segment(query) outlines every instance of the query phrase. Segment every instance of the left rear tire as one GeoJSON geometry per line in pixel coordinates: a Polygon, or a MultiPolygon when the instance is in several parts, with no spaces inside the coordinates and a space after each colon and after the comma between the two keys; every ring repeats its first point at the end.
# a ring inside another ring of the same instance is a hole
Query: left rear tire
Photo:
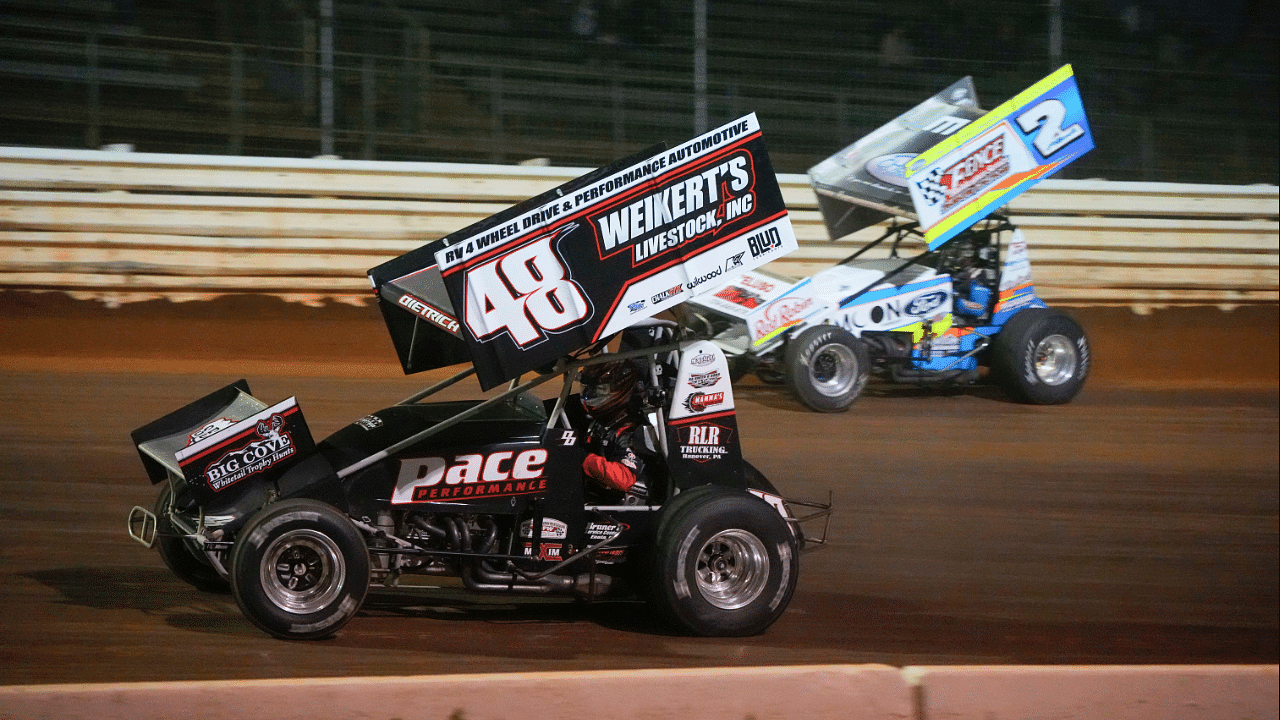
{"type": "Polygon", "coordinates": [[[202,591],[212,593],[226,593],[230,587],[229,581],[218,573],[208,560],[199,557],[169,519],[169,507],[171,503],[172,491],[167,482],[157,499],[154,509],[157,534],[156,546],[163,562],[174,575],[185,582],[202,591]]]}
{"type": "Polygon", "coordinates": [[[316,639],[332,635],[349,621],[361,607],[370,583],[370,560],[363,536],[349,520],[331,505],[310,499],[290,499],[269,505],[258,512],[239,533],[232,555],[231,567],[232,591],[243,613],[259,628],[277,637],[287,639],[316,639]]]}

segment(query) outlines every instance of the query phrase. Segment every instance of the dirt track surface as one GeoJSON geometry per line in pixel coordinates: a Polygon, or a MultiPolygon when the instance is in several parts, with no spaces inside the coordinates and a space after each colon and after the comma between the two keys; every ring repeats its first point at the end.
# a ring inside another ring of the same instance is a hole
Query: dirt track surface
{"type": "MultiPolygon", "coordinates": [[[[54,296],[0,297],[0,618],[0,684],[829,663],[1277,663],[1280,603],[1277,508],[1280,477],[1275,309],[1165,311],[1145,318],[1120,310],[1077,311],[1094,344],[1096,372],[1077,401],[1062,407],[1030,407],[1011,403],[992,388],[928,391],[877,386],[847,414],[818,415],[804,411],[781,389],[747,383],[736,390],[746,455],[788,495],[821,499],[832,489],[837,507],[830,546],[803,558],[799,591],[785,616],[762,637],[729,640],[673,636],[640,605],[476,596],[445,588],[425,598],[378,597],[334,639],[304,644],[271,640],[243,619],[231,596],[202,594],[170,576],[156,556],[124,535],[128,507],[154,501],[127,432],[233,379],[247,377],[257,395],[272,402],[296,394],[317,437],[414,392],[426,379],[401,376],[374,310],[353,308],[305,309],[262,300],[111,310],[54,296]]],[[[448,391],[454,397],[478,394],[468,385],[448,391]]]]}

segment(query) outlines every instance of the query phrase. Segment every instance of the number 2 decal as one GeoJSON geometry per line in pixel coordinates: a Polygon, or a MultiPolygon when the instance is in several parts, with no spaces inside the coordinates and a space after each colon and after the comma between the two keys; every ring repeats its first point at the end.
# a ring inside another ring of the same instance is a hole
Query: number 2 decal
{"type": "Polygon", "coordinates": [[[506,331],[515,343],[524,347],[540,342],[545,337],[544,332],[562,331],[588,318],[591,314],[591,305],[581,288],[568,277],[568,271],[552,248],[553,242],[564,230],[545,235],[500,257],[469,270],[465,279],[465,321],[475,338],[484,338],[506,331]]]}
{"type": "Polygon", "coordinates": [[[1085,134],[1084,129],[1077,123],[1063,129],[1062,124],[1066,114],[1066,107],[1062,101],[1055,99],[1047,99],[1017,116],[1016,121],[1024,133],[1031,134],[1034,130],[1033,146],[1046,158],[1085,134]]]}

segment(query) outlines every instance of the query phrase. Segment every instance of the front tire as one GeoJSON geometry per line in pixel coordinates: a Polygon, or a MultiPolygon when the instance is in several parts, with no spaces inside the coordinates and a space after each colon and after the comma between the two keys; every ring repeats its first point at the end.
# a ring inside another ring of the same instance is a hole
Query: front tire
{"type": "Polygon", "coordinates": [[[787,384],[800,402],[811,409],[820,412],[844,412],[860,395],[868,380],[870,363],[865,344],[844,329],[830,325],[819,325],[806,329],[787,345],[785,364],[787,384]]]}
{"type": "Polygon", "coordinates": [[[699,636],[747,636],[761,633],[782,615],[794,592],[799,572],[798,550],[794,535],[772,507],[749,493],[708,485],[686,490],[669,503],[657,530],[653,601],[658,611],[677,627],[699,636]]]}
{"type": "Polygon", "coordinates": [[[1031,308],[1019,312],[1004,325],[992,348],[992,371],[1007,394],[1017,401],[1034,404],[1061,404],[1070,401],[1082,388],[1091,364],[1090,348],[1083,330],[1075,320],[1060,311],[1042,308],[1031,308]]]}
{"type": "Polygon", "coordinates": [[[282,639],[316,639],[331,635],[347,623],[360,608],[367,592],[370,580],[370,562],[363,536],[349,520],[329,504],[309,499],[292,499],[266,506],[250,519],[236,541],[231,562],[232,591],[243,613],[262,630],[282,639]]]}
{"type": "Polygon", "coordinates": [[[220,575],[207,560],[196,555],[170,520],[169,515],[172,493],[170,486],[166,483],[157,499],[154,509],[157,535],[156,546],[162,560],[166,566],[175,576],[203,592],[216,593],[226,593],[230,587],[229,581],[220,575]]]}

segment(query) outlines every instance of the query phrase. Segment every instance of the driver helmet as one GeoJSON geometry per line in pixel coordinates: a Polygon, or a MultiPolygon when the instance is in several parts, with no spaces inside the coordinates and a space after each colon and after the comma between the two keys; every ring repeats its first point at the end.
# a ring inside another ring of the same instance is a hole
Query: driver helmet
{"type": "Polygon", "coordinates": [[[590,366],[582,371],[580,378],[582,389],[581,397],[583,406],[586,412],[600,422],[611,422],[625,415],[629,407],[629,400],[641,379],[638,367],[630,360],[619,361],[590,366]]]}

